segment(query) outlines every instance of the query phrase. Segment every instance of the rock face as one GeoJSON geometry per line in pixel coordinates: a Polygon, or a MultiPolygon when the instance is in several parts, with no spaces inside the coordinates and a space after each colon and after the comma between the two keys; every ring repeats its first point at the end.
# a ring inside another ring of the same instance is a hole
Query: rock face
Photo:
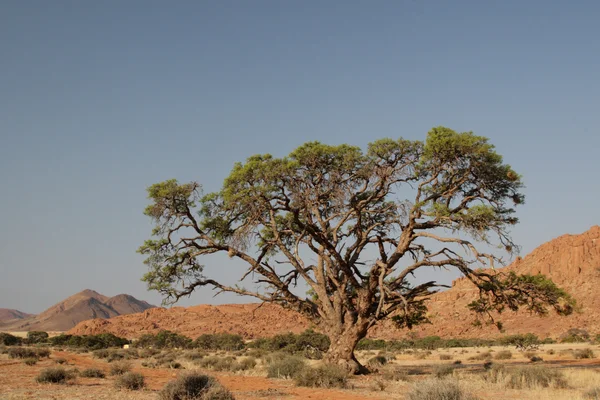
{"type": "Polygon", "coordinates": [[[14,320],[19,320],[32,316],[32,314],[25,313],[18,310],[2,308],[0,308],[0,322],[6,322],[14,320]]]}
{"type": "MultiPolygon", "coordinates": [[[[577,235],[564,235],[540,246],[523,259],[519,258],[502,270],[533,274],[543,273],[575,297],[581,310],[568,317],[561,317],[551,314],[545,317],[533,316],[525,312],[505,312],[501,317],[505,331],[501,333],[493,326],[474,327],[475,318],[466,308],[467,304],[476,298],[477,292],[474,286],[464,278],[454,281],[452,288],[434,295],[429,303],[429,317],[432,323],[413,328],[413,332],[420,336],[437,335],[444,337],[493,337],[503,334],[534,333],[542,337],[557,337],[571,328],[583,328],[592,333],[600,332],[600,298],[596,289],[600,281],[600,226],[594,226],[587,232],[577,235]]],[[[284,332],[299,332],[311,326],[302,316],[274,305],[240,304],[215,306],[203,305],[186,308],[177,307],[169,309],[156,308],[141,313],[117,317],[109,320],[90,320],[81,323],[69,332],[75,334],[91,334],[110,332],[120,336],[131,338],[165,329],[181,333],[193,338],[203,333],[229,332],[240,334],[246,338],[264,337],[284,332]]],[[[398,330],[387,320],[372,330],[369,336],[388,339],[398,339],[407,336],[409,330],[398,330]]]]}
{"type": "Polygon", "coordinates": [[[123,294],[110,298],[92,290],[87,289],[70,297],[55,305],[38,315],[31,316],[17,321],[7,322],[0,326],[1,330],[24,331],[40,330],[47,331],[65,331],[70,329],[82,321],[90,319],[104,319],[143,311],[155,307],[145,302],[138,300],[131,296],[123,294]]]}

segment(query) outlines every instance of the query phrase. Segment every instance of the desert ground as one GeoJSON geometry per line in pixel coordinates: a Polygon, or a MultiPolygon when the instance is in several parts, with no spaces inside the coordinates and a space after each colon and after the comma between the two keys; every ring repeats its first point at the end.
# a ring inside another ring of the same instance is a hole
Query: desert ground
{"type": "MultiPolygon", "coordinates": [[[[367,375],[350,377],[345,388],[318,388],[297,386],[294,379],[267,378],[270,354],[250,349],[234,352],[199,352],[195,350],[168,350],[148,352],[143,349],[114,349],[94,352],[53,348],[48,358],[42,357],[35,365],[27,365],[22,359],[10,358],[5,346],[0,357],[0,399],[12,400],[23,399],[156,399],[165,385],[179,375],[193,371],[213,376],[239,400],[272,399],[329,399],[333,400],[378,399],[416,399],[415,390],[430,383],[442,385],[457,383],[463,390],[479,399],[567,400],[598,399],[600,394],[600,346],[586,343],[545,344],[534,350],[518,351],[513,347],[501,346],[440,349],[432,351],[418,350],[406,350],[394,352],[372,351],[359,351],[356,356],[362,363],[376,366],[377,372],[367,375]],[[119,378],[111,375],[111,369],[126,362],[134,371],[144,375],[146,386],[140,390],[115,389],[115,381],[119,378]],[[36,378],[43,369],[59,366],[71,372],[72,378],[63,384],[37,383],[36,378]],[[238,363],[251,358],[257,365],[236,372],[220,370],[206,360],[235,359],[238,363]],[[530,383],[525,377],[518,382],[512,380],[508,372],[524,368],[549,377],[530,383]],[[91,368],[100,370],[107,374],[105,378],[84,378],[80,372],[91,368]],[[110,352],[126,359],[111,361],[110,352]],[[541,361],[531,362],[532,357],[540,357],[541,361]],[[382,366],[373,361],[384,359],[382,366]]],[[[311,367],[318,366],[322,361],[304,360],[311,367]]]]}

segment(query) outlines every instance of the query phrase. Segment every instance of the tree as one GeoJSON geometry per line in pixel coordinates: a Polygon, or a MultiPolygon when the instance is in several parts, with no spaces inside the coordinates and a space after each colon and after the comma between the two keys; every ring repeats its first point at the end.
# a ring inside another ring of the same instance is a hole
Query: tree
{"type": "Polygon", "coordinates": [[[148,187],[150,203],[145,212],[156,224],[151,238],[138,251],[145,255],[149,271],[143,278],[150,288],[165,295],[165,303],[172,303],[203,286],[253,297],[300,312],[333,340],[325,360],[342,364],[354,372],[363,370],[353,355],[354,347],[376,323],[391,317],[399,328],[408,328],[426,321],[426,299],[442,285],[433,280],[412,287],[407,279],[418,270],[455,268],[480,289],[479,299],[470,305],[471,310],[491,318],[498,312],[523,308],[542,315],[552,308],[559,314],[571,313],[574,300],[545,277],[502,273],[493,269],[503,261],[500,256],[482,249],[496,246],[511,254],[517,250],[508,229],[516,223],[515,206],[524,202],[522,179],[501,157],[485,137],[438,127],[430,131],[425,142],[402,139],[382,139],[369,144],[367,151],[348,145],[331,146],[316,142],[305,143],[283,159],[268,155],[255,155],[235,165],[220,191],[203,195],[197,182],[181,184],[172,179],[148,187]],[[221,252],[246,263],[248,268],[239,281],[250,277],[263,286],[260,290],[251,290],[238,285],[229,286],[205,275],[200,259],[221,252]],[[302,280],[310,289],[310,297],[300,296],[294,288],[302,280]]]}

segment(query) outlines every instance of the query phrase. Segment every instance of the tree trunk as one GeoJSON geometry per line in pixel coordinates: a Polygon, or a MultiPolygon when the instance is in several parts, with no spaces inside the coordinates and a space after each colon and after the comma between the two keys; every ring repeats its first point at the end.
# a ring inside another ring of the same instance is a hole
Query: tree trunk
{"type": "Polygon", "coordinates": [[[344,330],[341,332],[328,333],[331,343],[329,350],[324,356],[324,360],[325,362],[341,366],[350,373],[355,374],[361,374],[368,373],[368,369],[361,365],[354,355],[354,349],[359,341],[366,336],[366,329],[359,329],[356,325],[351,328],[344,330]]]}

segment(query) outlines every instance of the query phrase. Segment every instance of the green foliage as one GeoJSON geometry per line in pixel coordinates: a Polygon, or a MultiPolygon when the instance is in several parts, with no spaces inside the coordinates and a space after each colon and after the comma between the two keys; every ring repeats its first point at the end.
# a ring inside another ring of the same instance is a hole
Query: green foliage
{"type": "Polygon", "coordinates": [[[49,368],[43,369],[37,377],[36,381],[40,383],[55,383],[62,384],[73,378],[72,374],[71,374],[62,367],[57,367],[53,368],[49,368]]]}
{"type": "Polygon", "coordinates": [[[192,340],[185,336],[166,330],[161,330],[156,335],[150,334],[142,335],[135,343],[135,347],[145,348],[150,347],[158,349],[170,349],[179,348],[186,349],[192,347],[192,340]]]}
{"type": "Polygon", "coordinates": [[[8,354],[9,358],[14,359],[37,358],[39,358],[38,354],[35,348],[15,347],[13,348],[9,348],[8,350],[8,354]]]}
{"type": "Polygon", "coordinates": [[[295,378],[306,366],[305,361],[301,358],[294,356],[284,356],[267,363],[267,377],[272,378],[295,378]]]}
{"type": "Polygon", "coordinates": [[[216,334],[204,334],[200,336],[192,343],[191,347],[206,350],[215,350],[234,351],[244,349],[245,345],[243,338],[239,335],[226,333],[218,333],[216,334]]]}
{"type": "Polygon", "coordinates": [[[127,372],[117,377],[114,384],[115,388],[121,389],[134,390],[142,390],[145,386],[145,380],[144,376],[140,373],[132,372],[127,372]]]}
{"type": "Polygon", "coordinates": [[[281,351],[293,354],[298,354],[310,359],[318,359],[322,358],[322,353],[327,351],[330,346],[330,340],[328,336],[317,332],[311,329],[308,329],[300,334],[286,333],[276,335],[270,338],[264,338],[258,339],[248,344],[248,347],[253,348],[262,349],[268,351],[281,351]]]}
{"type": "Polygon", "coordinates": [[[530,332],[526,334],[517,334],[505,336],[498,340],[498,344],[505,346],[514,346],[518,349],[524,351],[537,349],[541,343],[538,337],[530,332]]]}
{"type": "Polygon", "coordinates": [[[22,342],[22,338],[12,335],[8,333],[0,332],[0,344],[7,346],[13,346],[20,345],[22,342]]]}
{"type": "Polygon", "coordinates": [[[82,371],[81,371],[80,375],[81,377],[90,378],[98,378],[102,379],[106,377],[106,375],[102,370],[95,368],[89,368],[82,371]]]}
{"type": "Polygon", "coordinates": [[[27,333],[27,343],[30,344],[47,343],[49,336],[47,332],[41,331],[31,331],[27,333]]]}
{"type": "Polygon", "coordinates": [[[54,346],[62,346],[84,348],[91,350],[104,349],[114,347],[121,347],[129,342],[127,339],[121,338],[109,333],[104,333],[96,335],[86,335],[82,336],[63,334],[47,339],[49,343],[54,346]]]}
{"type": "Polygon", "coordinates": [[[448,379],[428,379],[430,380],[421,381],[413,386],[413,389],[408,393],[407,398],[409,400],[477,400],[477,397],[461,389],[456,381],[448,379]]]}
{"type": "Polygon", "coordinates": [[[348,373],[342,368],[336,365],[329,364],[325,364],[314,368],[306,367],[299,371],[294,378],[296,385],[300,386],[309,387],[332,388],[346,388],[348,385],[348,373]]]}

